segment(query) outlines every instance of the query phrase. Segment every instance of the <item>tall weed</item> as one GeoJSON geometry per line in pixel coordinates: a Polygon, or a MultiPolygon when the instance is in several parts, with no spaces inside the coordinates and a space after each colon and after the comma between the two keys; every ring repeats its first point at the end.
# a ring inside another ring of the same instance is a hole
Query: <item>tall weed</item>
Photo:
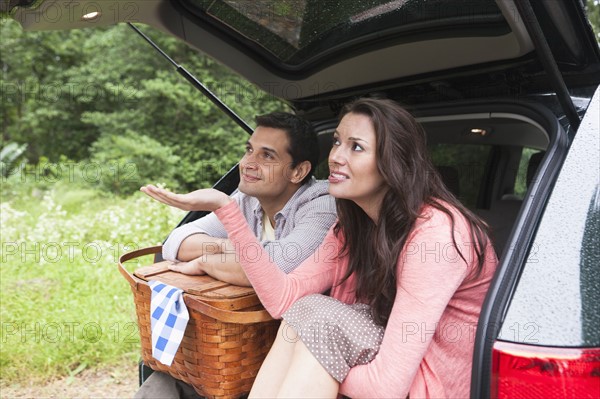
{"type": "Polygon", "coordinates": [[[58,182],[48,190],[31,185],[11,186],[14,191],[4,190],[0,208],[1,263],[0,276],[1,301],[0,306],[1,331],[0,362],[3,382],[38,381],[59,376],[76,374],[86,368],[128,360],[133,362],[139,358],[139,339],[132,296],[129,286],[117,270],[116,263],[121,253],[137,248],[160,244],[184,214],[154,201],[139,193],[127,198],[120,198],[105,194],[98,190],[58,182]]]}

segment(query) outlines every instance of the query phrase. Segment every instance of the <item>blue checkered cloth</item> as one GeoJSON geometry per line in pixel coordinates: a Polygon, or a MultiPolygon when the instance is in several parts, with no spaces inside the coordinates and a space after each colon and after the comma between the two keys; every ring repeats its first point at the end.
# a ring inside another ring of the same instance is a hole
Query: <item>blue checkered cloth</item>
{"type": "Polygon", "coordinates": [[[148,285],[152,288],[151,304],[150,308],[151,316],[152,356],[162,363],[168,366],[171,365],[182,339],[189,319],[189,314],[183,299],[183,290],[157,281],[150,281],[148,285]]]}

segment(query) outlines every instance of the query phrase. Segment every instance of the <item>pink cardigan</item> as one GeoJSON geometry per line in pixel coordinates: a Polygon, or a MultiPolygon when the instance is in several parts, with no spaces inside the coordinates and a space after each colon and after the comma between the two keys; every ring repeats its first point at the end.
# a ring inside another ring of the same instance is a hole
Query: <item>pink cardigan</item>
{"type": "MultiPolygon", "coordinates": [[[[475,332],[482,303],[498,260],[491,245],[486,249],[486,260],[481,275],[475,280],[467,278],[475,266],[475,258],[466,223],[461,215],[455,211],[455,240],[469,264],[465,263],[453,247],[449,217],[435,208],[426,207],[410,235],[398,261],[397,293],[379,352],[372,362],[352,368],[340,387],[340,393],[354,398],[363,397],[404,398],[410,394],[410,398],[468,398],[470,390],[470,378],[475,332]]],[[[311,293],[321,293],[331,288],[331,296],[348,304],[357,302],[354,294],[355,282],[353,276],[340,285],[336,284],[348,268],[348,257],[337,258],[342,244],[331,229],[316,252],[291,273],[286,275],[272,262],[248,226],[236,203],[231,203],[215,211],[237,249],[243,269],[265,307],[274,318],[278,318],[298,299],[311,293]]],[[[288,253],[294,257],[294,248],[289,248],[288,253]]]]}

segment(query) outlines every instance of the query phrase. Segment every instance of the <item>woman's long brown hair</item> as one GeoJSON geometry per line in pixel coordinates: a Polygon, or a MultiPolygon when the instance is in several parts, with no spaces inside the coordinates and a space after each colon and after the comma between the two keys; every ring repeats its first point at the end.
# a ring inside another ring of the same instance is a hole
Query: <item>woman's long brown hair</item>
{"type": "MultiPolygon", "coordinates": [[[[375,322],[381,325],[386,325],[395,299],[399,256],[406,243],[408,236],[421,212],[424,205],[430,205],[448,215],[454,232],[455,218],[447,204],[459,211],[464,217],[470,228],[470,236],[476,256],[477,266],[474,276],[479,275],[485,260],[485,250],[488,244],[487,225],[471,212],[446,188],[431,161],[427,149],[425,131],[412,115],[393,101],[385,99],[359,99],[345,106],[341,113],[340,118],[349,113],[364,115],[370,118],[376,133],[376,151],[378,171],[387,183],[388,190],[382,202],[377,223],[371,220],[363,210],[351,200],[336,199],[339,222],[335,227],[335,234],[342,235],[344,244],[341,254],[349,256],[349,268],[344,280],[352,274],[356,275],[356,297],[371,305],[375,322]]],[[[461,258],[467,263],[468,256],[462,254],[453,236],[453,244],[461,258]]]]}

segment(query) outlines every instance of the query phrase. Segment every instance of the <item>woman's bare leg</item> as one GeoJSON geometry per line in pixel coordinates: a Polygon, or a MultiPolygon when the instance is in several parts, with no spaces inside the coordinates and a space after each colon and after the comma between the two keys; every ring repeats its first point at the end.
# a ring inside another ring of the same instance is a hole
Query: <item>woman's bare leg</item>
{"type": "Polygon", "coordinates": [[[293,355],[292,362],[289,366],[285,378],[281,384],[276,398],[336,398],[339,390],[339,384],[323,367],[308,349],[302,341],[298,340],[295,345],[293,355]]]}
{"type": "Polygon", "coordinates": [[[289,326],[284,320],[281,325],[278,331],[276,339],[273,345],[265,359],[258,373],[248,398],[275,398],[292,362],[292,358],[294,354],[295,343],[299,340],[294,329],[289,326]]]}

